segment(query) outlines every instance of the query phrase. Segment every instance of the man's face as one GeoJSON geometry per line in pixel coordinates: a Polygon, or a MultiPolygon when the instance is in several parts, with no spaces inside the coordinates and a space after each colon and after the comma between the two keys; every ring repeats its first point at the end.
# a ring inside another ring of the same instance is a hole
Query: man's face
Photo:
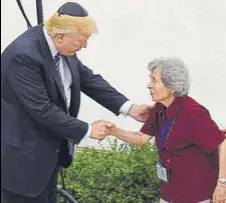
{"type": "Polygon", "coordinates": [[[83,48],[86,48],[87,46],[87,42],[89,37],[83,35],[79,35],[75,33],[69,33],[65,34],[57,34],[55,37],[55,43],[56,47],[61,54],[67,56],[74,55],[75,53],[76,52],[83,48]]]}

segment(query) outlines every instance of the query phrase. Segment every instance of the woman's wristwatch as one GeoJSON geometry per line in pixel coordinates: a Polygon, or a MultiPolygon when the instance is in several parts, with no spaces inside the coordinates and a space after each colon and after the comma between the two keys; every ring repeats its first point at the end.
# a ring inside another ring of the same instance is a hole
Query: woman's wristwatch
{"type": "Polygon", "coordinates": [[[219,181],[224,184],[226,184],[226,178],[219,178],[219,181]]]}

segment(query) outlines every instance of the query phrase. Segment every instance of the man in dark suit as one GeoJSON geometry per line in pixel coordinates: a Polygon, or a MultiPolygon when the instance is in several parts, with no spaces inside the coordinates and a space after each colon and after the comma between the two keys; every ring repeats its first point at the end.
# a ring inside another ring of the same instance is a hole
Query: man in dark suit
{"type": "Polygon", "coordinates": [[[97,102],[117,115],[121,113],[130,116],[139,121],[143,121],[147,118],[148,112],[148,107],[144,105],[134,105],[124,96],[108,84],[100,75],[96,75],[88,68],[80,62],[75,53],[87,45],[87,40],[97,29],[95,23],[85,10],[79,4],[73,3],[66,3],[43,25],[36,26],[27,31],[17,38],[6,48],[2,54],[1,98],[2,108],[1,167],[2,172],[1,185],[2,203],[56,203],[56,192],[57,176],[58,166],[68,167],[71,163],[73,159],[74,144],[78,144],[85,136],[100,140],[104,138],[111,123],[103,120],[96,121],[90,125],[83,121],[77,119],[80,103],[80,92],[83,92],[97,102]]]}

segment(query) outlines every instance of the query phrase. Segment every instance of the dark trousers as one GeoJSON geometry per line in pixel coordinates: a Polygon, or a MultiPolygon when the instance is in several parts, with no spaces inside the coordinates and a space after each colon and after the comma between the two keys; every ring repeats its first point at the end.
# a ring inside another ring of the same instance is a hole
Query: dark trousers
{"type": "Polygon", "coordinates": [[[58,167],[57,167],[52,175],[52,176],[47,186],[43,191],[41,194],[36,197],[29,197],[23,196],[19,194],[11,193],[13,192],[3,189],[1,189],[1,203],[57,203],[57,195],[56,191],[57,185],[57,176],[59,169],[58,167]]]}

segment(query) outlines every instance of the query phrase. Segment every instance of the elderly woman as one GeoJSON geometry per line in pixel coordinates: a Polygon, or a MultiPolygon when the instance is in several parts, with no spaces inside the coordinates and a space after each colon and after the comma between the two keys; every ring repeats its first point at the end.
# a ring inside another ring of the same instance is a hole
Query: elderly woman
{"type": "Polygon", "coordinates": [[[154,135],[156,142],[159,155],[159,163],[157,166],[157,173],[161,183],[161,202],[186,203],[209,202],[212,198],[215,189],[215,197],[216,201],[225,199],[226,195],[225,193],[226,185],[225,180],[226,176],[225,153],[225,137],[211,118],[208,110],[192,98],[187,96],[189,88],[189,81],[188,72],[184,64],[180,59],[170,58],[159,58],[151,62],[148,67],[150,71],[150,82],[148,86],[152,100],[156,102],[150,113],[150,115],[140,132],[132,132],[116,128],[112,128],[110,133],[120,139],[129,143],[140,145],[145,145],[154,135]],[[221,162],[219,171],[219,145],[220,147],[220,156],[221,162]]]}

